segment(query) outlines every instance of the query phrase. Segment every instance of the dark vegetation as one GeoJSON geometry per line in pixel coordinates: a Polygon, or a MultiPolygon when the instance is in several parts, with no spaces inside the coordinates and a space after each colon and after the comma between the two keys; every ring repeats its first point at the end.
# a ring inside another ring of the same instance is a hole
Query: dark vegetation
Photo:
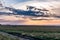
{"type": "Polygon", "coordinates": [[[44,26],[40,25],[42,26],[36,25],[0,25],[0,30],[10,31],[14,31],[17,32],[15,31],[20,32],[18,31],[22,32],[20,31],[31,32],[45,32],[43,33],[48,32],[60,32],[60,26],[44,26]]]}

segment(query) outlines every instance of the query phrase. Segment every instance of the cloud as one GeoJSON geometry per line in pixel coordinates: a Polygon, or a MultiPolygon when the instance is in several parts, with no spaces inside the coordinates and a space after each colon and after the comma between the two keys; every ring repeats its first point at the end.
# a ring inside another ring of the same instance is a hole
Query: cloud
{"type": "Polygon", "coordinates": [[[13,15],[9,16],[10,15],[0,15],[0,24],[6,24],[15,25],[16,24],[17,25],[22,24],[22,25],[27,21],[25,20],[24,19],[19,17],[20,18],[18,18],[13,15]]]}
{"type": "Polygon", "coordinates": [[[49,8],[52,8],[52,7],[58,7],[60,5],[60,2],[39,2],[39,1],[28,1],[29,2],[17,3],[18,4],[12,5],[14,7],[19,9],[19,8],[23,8],[23,9],[26,8],[27,5],[30,5],[30,6],[41,7],[41,8],[44,7],[44,8],[48,8],[49,7],[49,8]],[[41,7],[41,6],[43,6],[41,7]],[[51,7],[51,6],[53,6],[51,7]],[[57,6],[56,6],[57,5],[57,6]]]}
{"type": "Polygon", "coordinates": [[[21,3],[19,3],[12,6],[17,9],[21,9],[26,10],[26,7],[27,5],[36,7],[37,8],[44,8],[50,10],[50,11],[53,15],[54,12],[56,15],[60,15],[60,1],[53,0],[49,0],[49,2],[41,2],[41,0],[37,1],[39,0],[32,0],[34,1],[30,1],[21,3]],[[53,9],[53,10],[52,11],[52,9],[53,9]]]}
{"type": "MultiPolygon", "coordinates": [[[[26,0],[25,1],[21,1],[17,3],[17,4],[15,4],[16,1],[12,1],[11,3],[10,1],[8,2],[8,0],[6,4],[12,4],[12,3],[16,5],[12,5],[13,7],[17,9],[23,9],[23,10],[26,10],[26,7],[27,5],[33,6],[38,8],[45,8],[51,11],[50,12],[55,13],[55,14],[60,16],[60,0],[28,0],[26,1],[26,0]],[[10,2],[10,3],[9,2],[10,2]]],[[[14,15],[8,16],[6,15],[5,16],[4,15],[2,16],[0,15],[0,24],[17,24],[17,25],[20,24],[20,25],[24,25],[25,24],[25,25],[34,25],[35,24],[35,25],[40,25],[41,24],[42,25],[42,24],[51,24],[52,23],[52,24],[60,24],[60,20],[54,20],[54,21],[53,20],[47,21],[47,20],[46,21],[44,20],[42,22],[41,20],[38,21],[38,20],[37,21],[31,20],[30,19],[25,19],[20,17],[16,17],[14,15]],[[55,23],[55,22],[57,22],[55,23]]],[[[18,0],[17,1],[18,1],[18,0]]]]}
{"type": "Polygon", "coordinates": [[[0,0],[1,1],[3,2],[5,6],[10,6],[14,4],[26,2],[30,1],[34,1],[45,2],[57,1],[60,1],[60,0],[0,0]]]}
{"type": "Polygon", "coordinates": [[[31,0],[34,1],[41,1],[45,2],[52,1],[60,1],[60,0],[31,0]]]}
{"type": "Polygon", "coordinates": [[[35,21],[35,20],[32,20],[28,18],[28,19],[24,19],[20,17],[14,17],[14,15],[12,15],[12,17],[15,19],[12,19],[11,16],[7,16],[6,14],[5,16],[1,16],[1,18],[0,18],[0,24],[4,24],[4,25],[7,25],[8,24],[8,25],[59,25],[60,24],[60,20],[37,20],[35,21]],[[9,18],[8,20],[7,18],[9,18]],[[6,17],[8,17],[6,18],[6,17]],[[11,19],[11,20],[10,20],[11,19]]]}

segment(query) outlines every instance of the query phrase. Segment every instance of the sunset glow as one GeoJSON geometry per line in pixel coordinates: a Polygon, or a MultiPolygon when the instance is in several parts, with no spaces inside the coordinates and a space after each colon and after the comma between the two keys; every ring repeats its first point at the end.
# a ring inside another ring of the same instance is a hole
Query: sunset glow
{"type": "MultiPolygon", "coordinates": [[[[36,8],[43,9],[47,9],[50,14],[51,14],[53,15],[49,15],[53,17],[54,15],[59,16],[60,16],[60,0],[55,1],[57,0],[23,0],[25,1],[21,0],[23,1],[15,0],[16,1],[12,0],[11,1],[10,3],[8,0],[6,1],[7,0],[2,1],[2,0],[1,1],[6,3],[2,5],[6,6],[10,6],[9,7],[17,9],[26,11],[27,10],[26,6],[32,6],[36,8]]],[[[9,24],[13,25],[11,24],[15,25],[13,24],[18,25],[59,25],[60,23],[60,18],[57,18],[56,20],[55,16],[53,20],[48,19],[50,20],[43,20],[45,19],[41,20],[34,20],[30,19],[34,17],[32,16],[23,16],[22,18],[20,14],[19,16],[13,15],[0,15],[0,24],[9,24]]]]}

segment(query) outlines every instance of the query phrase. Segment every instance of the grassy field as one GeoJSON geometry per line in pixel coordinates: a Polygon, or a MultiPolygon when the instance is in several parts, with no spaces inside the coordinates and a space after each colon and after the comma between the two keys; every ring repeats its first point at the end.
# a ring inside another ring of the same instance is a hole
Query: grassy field
{"type": "Polygon", "coordinates": [[[0,34],[0,40],[19,40],[19,38],[15,37],[11,37],[10,35],[4,34],[6,35],[0,34]]]}
{"type": "Polygon", "coordinates": [[[15,25],[14,26],[12,25],[0,25],[0,31],[9,32],[14,32],[21,33],[23,35],[33,36],[34,37],[46,40],[60,40],[60,26],[29,26],[23,25],[25,26],[21,25],[17,25],[19,26],[15,25]]]}
{"type": "Polygon", "coordinates": [[[25,31],[26,32],[60,32],[60,26],[35,26],[31,25],[33,26],[29,26],[23,25],[25,26],[21,25],[0,25],[0,30],[9,31],[13,32],[11,31],[19,32],[25,31]]]}

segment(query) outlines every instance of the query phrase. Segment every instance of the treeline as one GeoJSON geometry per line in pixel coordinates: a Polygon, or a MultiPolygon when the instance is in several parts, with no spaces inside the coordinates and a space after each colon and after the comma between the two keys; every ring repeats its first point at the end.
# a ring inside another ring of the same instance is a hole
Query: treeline
{"type": "Polygon", "coordinates": [[[8,25],[10,24],[4,25],[0,24],[0,26],[4,26],[11,27],[60,27],[59,25],[8,25]]]}

